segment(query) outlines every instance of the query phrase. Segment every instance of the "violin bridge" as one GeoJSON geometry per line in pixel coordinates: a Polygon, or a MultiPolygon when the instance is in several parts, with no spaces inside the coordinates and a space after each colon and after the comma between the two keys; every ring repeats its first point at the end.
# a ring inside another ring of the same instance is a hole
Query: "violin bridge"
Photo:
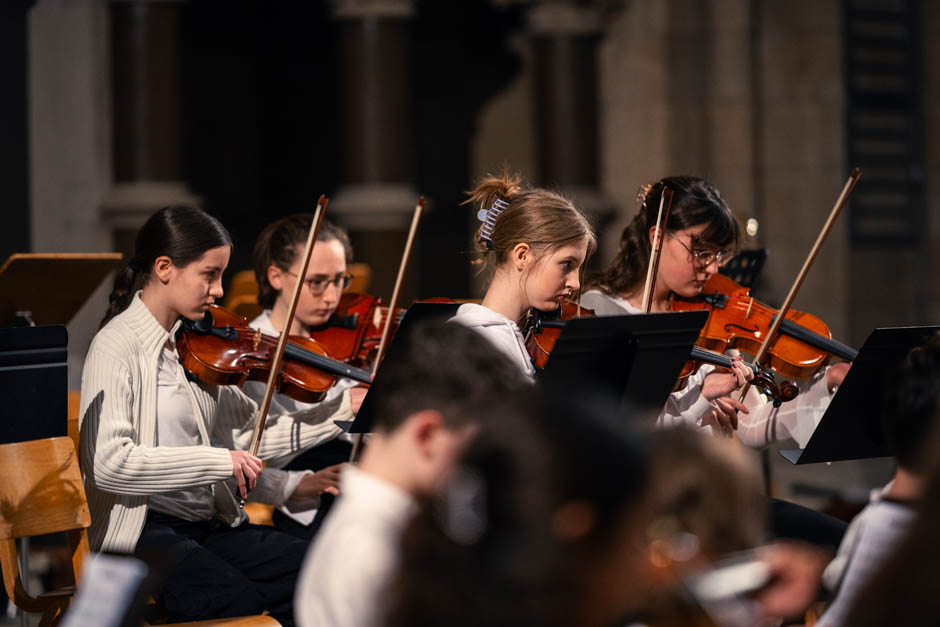
{"type": "Polygon", "coordinates": [[[253,351],[257,351],[262,337],[262,333],[260,329],[256,329],[253,340],[253,351]]]}

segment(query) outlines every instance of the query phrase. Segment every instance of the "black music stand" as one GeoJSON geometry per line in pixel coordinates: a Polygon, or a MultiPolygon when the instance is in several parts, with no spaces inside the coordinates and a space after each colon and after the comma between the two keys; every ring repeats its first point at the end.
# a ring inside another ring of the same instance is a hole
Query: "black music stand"
{"type": "Polygon", "coordinates": [[[68,335],[65,325],[0,328],[0,396],[3,400],[5,420],[0,421],[0,443],[11,443],[67,435],[67,349],[68,335]]]}
{"type": "MultiPolygon", "coordinates": [[[[615,399],[612,409],[623,420],[634,420],[640,416],[656,416],[661,410],[707,318],[705,310],[659,314],[577,318],[567,321],[544,370],[537,379],[537,385],[548,391],[562,387],[573,397],[580,395],[615,399]]],[[[444,320],[454,315],[460,304],[442,303],[416,303],[409,308],[396,331],[396,338],[407,334],[421,321],[434,318],[444,320]]],[[[382,395],[383,383],[380,369],[354,421],[335,421],[338,426],[351,433],[368,433],[373,425],[372,405],[369,399],[382,395]]],[[[405,343],[391,342],[385,360],[396,360],[405,343]]]]}
{"type": "Polygon", "coordinates": [[[692,347],[708,317],[706,310],[637,315],[585,317],[568,320],[537,383],[547,391],[562,389],[572,397],[607,399],[615,405],[611,409],[619,419],[626,421],[647,420],[652,422],[661,411],[677,380],[682,367],[689,359],[692,347]]]}
{"type": "MultiPolygon", "coordinates": [[[[432,319],[439,319],[442,323],[454,315],[460,303],[414,303],[405,313],[395,333],[395,339],[408,336],[421,321],[432,319]]],[[[381,367],[373,381],[354,420],[350,421],[334,421],[335,424],[348,433],[367,433],[371,432],[374,421],[372,404],[369,399],[382,395],[385,384],[381,376],[381,367]]],[[[384,361],[394,362],[402,358],[401,354],[406,343],[390,341],[384,361]]]]}
{"type": "Polygon", "coordinates": [[[767,249],[756,249],[742,250],[728,263],[719,270],[720,273],[732,279],[741,285],[748,288],[752,291],[756,291],[768,253],[767,249]]]}
{"type": "Polygon", "coordinates": [[[895,372],[911,348],[921,345],[928,337],[940,330],[938,326],[878,328],[869,335],[853,364],[807,444],[803,449],[779,450],[780,454],[793,464],[801,464],[885,457],[893,454],[885,441],[882,424],[884,397],[888,386],[893,381],[895,372]]]}

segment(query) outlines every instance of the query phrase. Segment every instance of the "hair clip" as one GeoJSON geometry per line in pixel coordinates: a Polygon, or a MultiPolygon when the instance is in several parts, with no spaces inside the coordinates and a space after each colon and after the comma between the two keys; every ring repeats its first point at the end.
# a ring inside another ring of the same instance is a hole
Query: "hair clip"
{"type": "Polygon", "coordinates": [[[128,262],[128,267],[134,275],[140,273],[143,268],[143,265],[137,257],[132,257],[128,262]]]}
{"type": "Polygon", "coordinates": [[[499,214],[504,210],[509,207],[509,203],[497,197],[489,209],[481,209],[477,214],[477,219],[483,223],[480,234],[480,239],[485,242],[488,249],[493,250],[493,245],[492,236],[496,220],[499,214]]]}
{"type": "Polygon", "coordinates": [[[485,481],[479,472],[471,468],[463,467],[456,469],[436,499],[433,511],[443,533],[452,541],[460,545],[469,546],[477,543],[482,539],[488,529],[487,492],[485,481]]]}

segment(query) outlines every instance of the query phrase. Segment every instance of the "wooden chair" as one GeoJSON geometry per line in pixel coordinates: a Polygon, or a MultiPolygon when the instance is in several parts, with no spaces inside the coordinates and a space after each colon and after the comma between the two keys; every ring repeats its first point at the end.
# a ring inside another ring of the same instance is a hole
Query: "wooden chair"
{"type": "Polygon", "coordinates": [[[370,265],[363,263],[354,263],[348,265],[348,271],[353,277],[347,292],[366,293],[371,284],[372,274],[370,265]]]}
{"type": "MultiPolygon", "coordinates": [[[[72,556],[73,571],[77,581],[83,560],[89,551],[87,529],[90,525],[90,516],[76,452],[71,437],[57,437],[18,443],[0,445],[0,521],[0,566],[6,591],[13,603],[24,612],[41,613],[40,627],[55,625],[68,607],[75,590],[74,586],[35,596],[27,594],[20,574],[16,539],[66,531],[72,556]]],[[[191,627],[275,627],[280,624],[268,615],[203,621],[180,624],[191,627]]]]}
{"type": "Polygon", "coordinates": [[[20,574],[16,540],[51,533],[68,532],[74,572],[80,571],[82,560],[88,551],[87,528],[91,524],[77,456],[71,439],[66,436],[18,443],[0,445],[0,525],[0,566],[6,591],[13,603],[23,611],[42,613],[40,627],[55,624],[68,606],[74,587],[53,591],[36,597],[27,593],[20,574]]]}
{"type": "Polygon", "coordinates": [[[233,277],[225,294],[224,307],[250,320],[260,314],[262,310],[257,301],[258,289],[253,270],[245,270],[239,272],[233,277]]]}

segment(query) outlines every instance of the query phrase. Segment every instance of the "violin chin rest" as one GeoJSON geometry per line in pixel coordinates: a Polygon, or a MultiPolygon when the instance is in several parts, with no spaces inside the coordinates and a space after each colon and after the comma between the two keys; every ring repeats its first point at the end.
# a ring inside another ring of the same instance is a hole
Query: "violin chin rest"
{"type": "Polygon", "coordinates": [[[207,310],[201,320],[193,322],[193,329],[199,333],[206,334],[212,331],[214,320],[211,311],[207,310]]]}

